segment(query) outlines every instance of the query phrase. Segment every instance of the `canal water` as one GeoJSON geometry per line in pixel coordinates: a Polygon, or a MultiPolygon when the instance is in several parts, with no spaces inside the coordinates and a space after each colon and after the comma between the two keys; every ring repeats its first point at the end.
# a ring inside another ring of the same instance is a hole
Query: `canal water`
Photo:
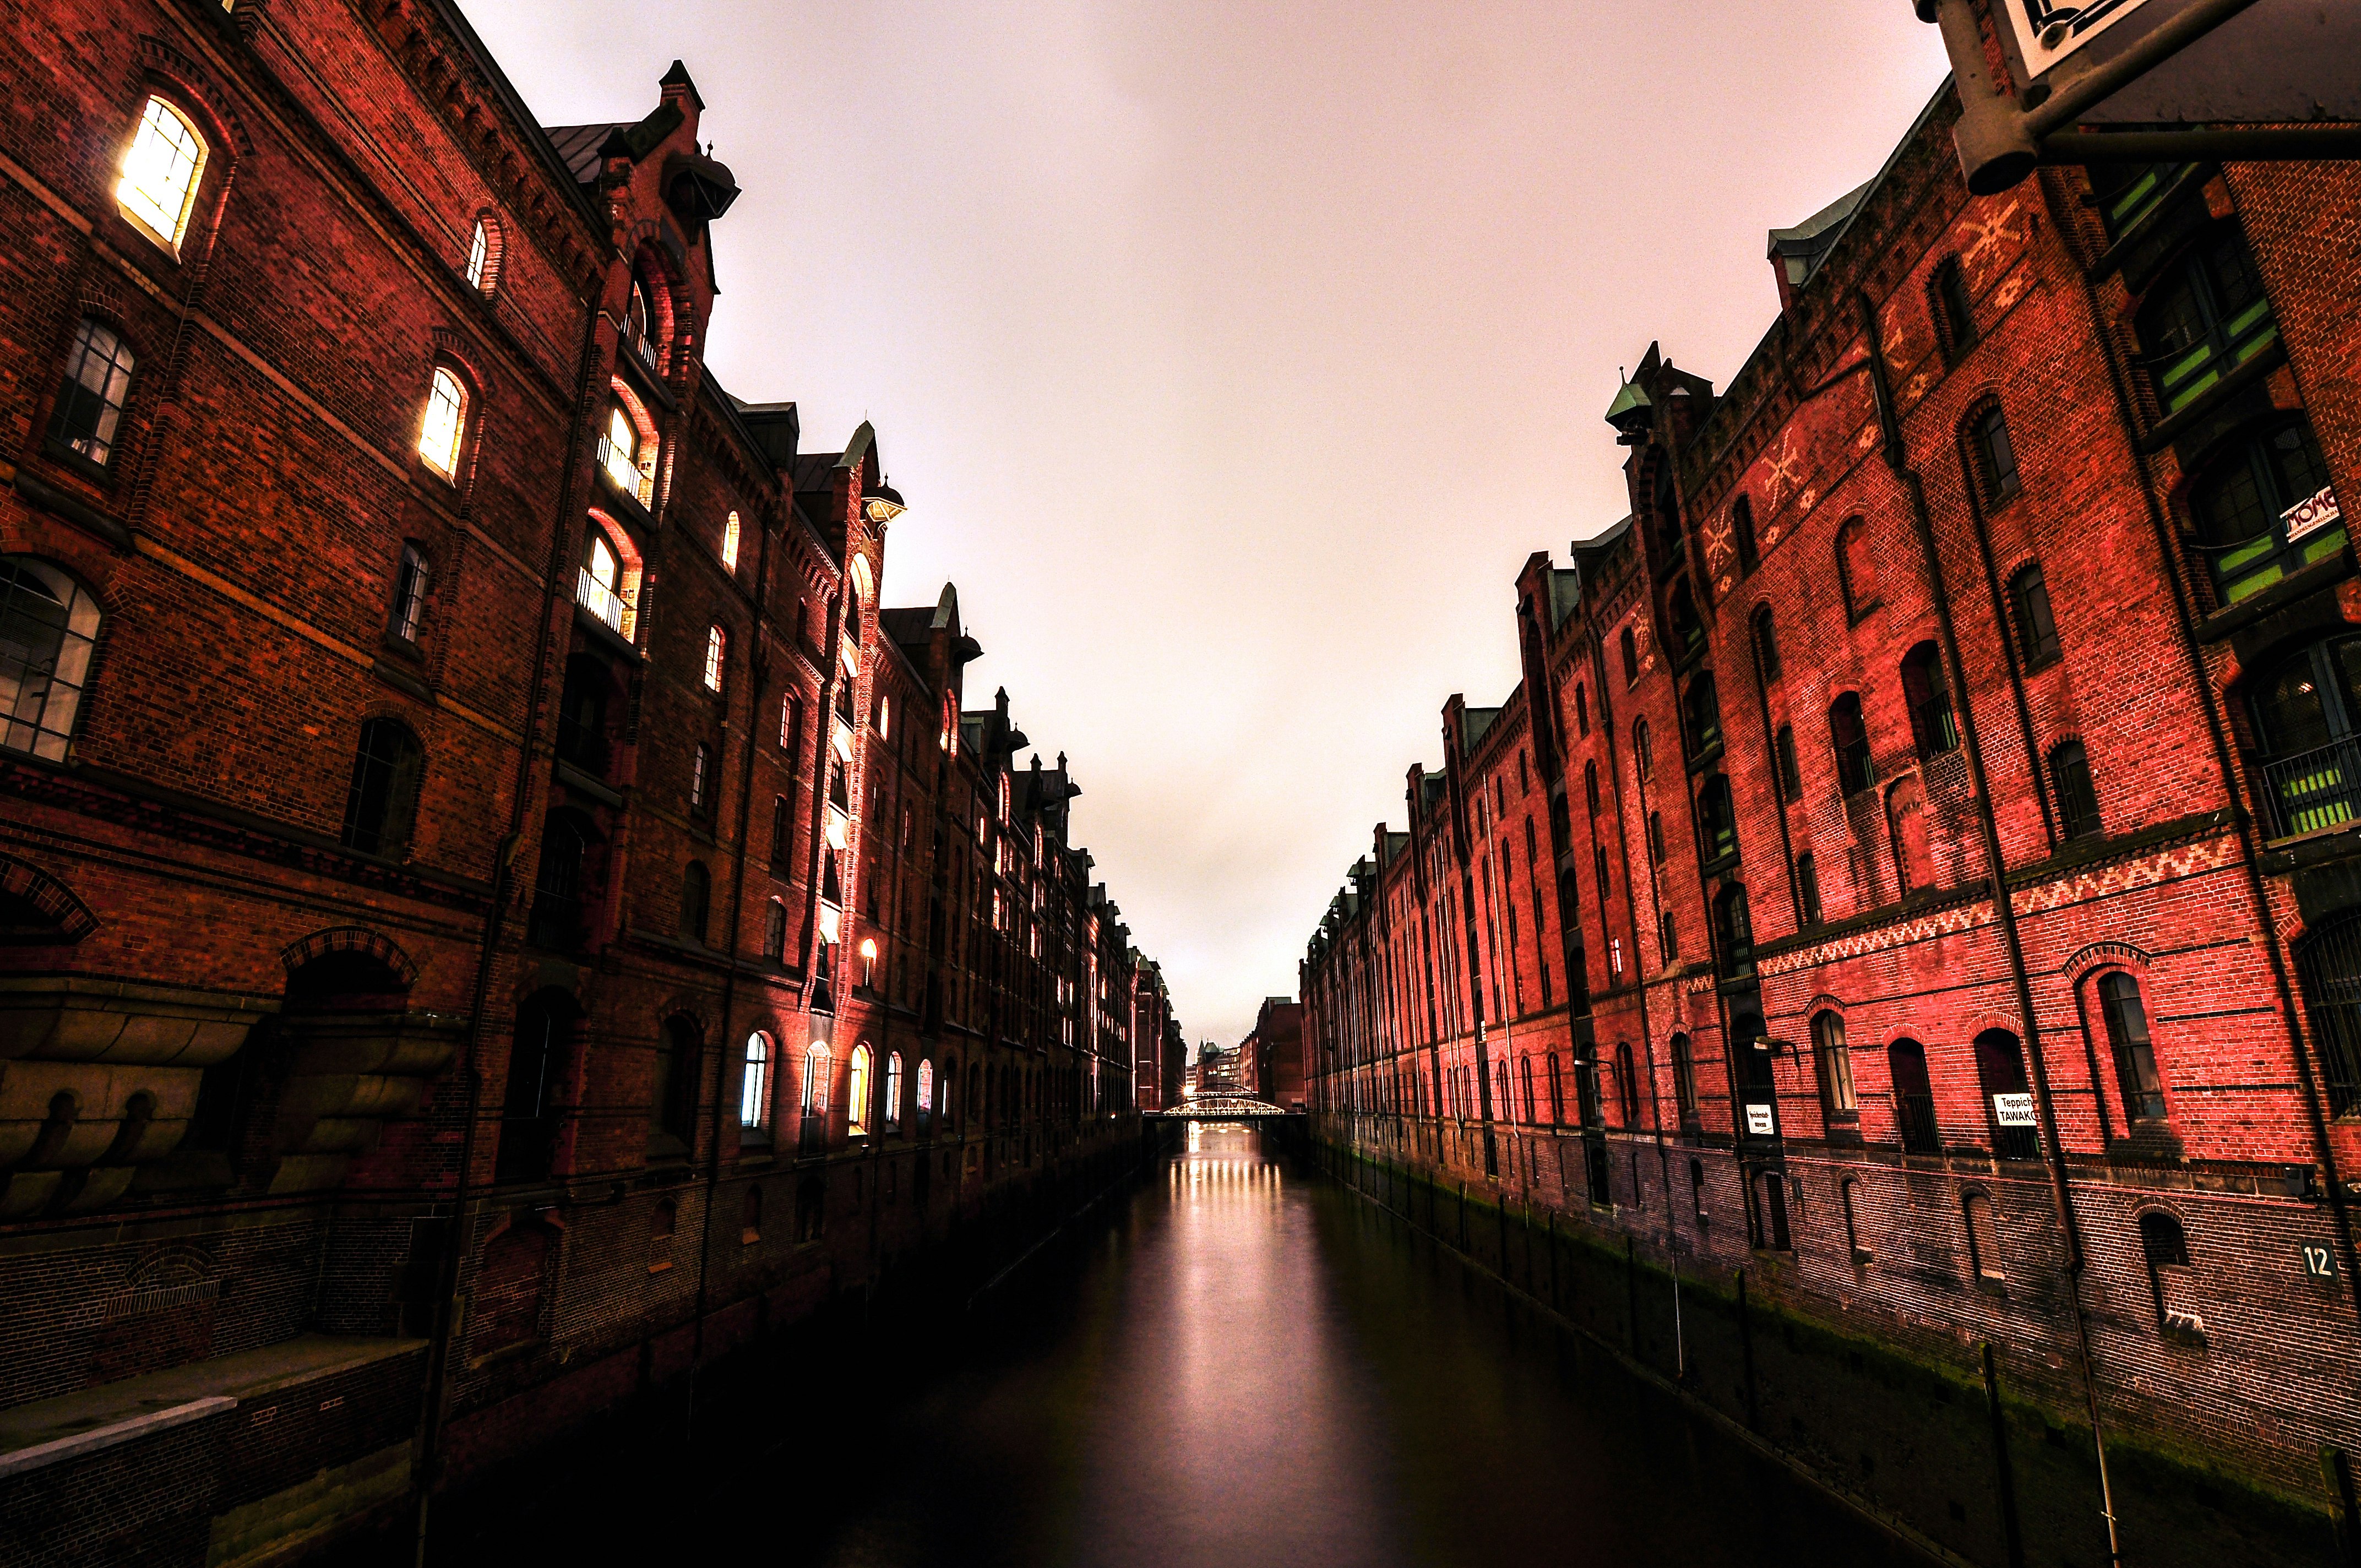
{"type": "Polygon", "coordinates": [[[437,1563],[534,1561],[707,1561],[718,1550],[753,1564],[928,1568],[932,1565],[1137,1565],[1140,1568],[1664,1563],[1712,1568],[1812,1563],[1818,1568],[1925,1563],[1371,1205],[1276,1153],[1258,1130],[1204,1124],[1113,1222],[1071,1246],[1046,1250],[953,1323],[864,1331],[829,1347],[763,1403],[771,1417],[722,1442],[708,1430],[663,1475],[639,1462],[588,1467],[431,1557],[437,1563]]]}

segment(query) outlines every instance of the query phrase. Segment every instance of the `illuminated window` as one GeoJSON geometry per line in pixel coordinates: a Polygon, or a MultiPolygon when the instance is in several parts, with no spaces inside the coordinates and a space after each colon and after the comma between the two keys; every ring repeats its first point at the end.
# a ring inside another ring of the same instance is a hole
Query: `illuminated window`
{"type": "Polygon", "coordinates": [[[728,516],[725,525],[721,552],[721,559],[725,569],[735,571],[738,562],[741,533],[741,521],[739,513],[733,510],[728,516]]]}
{"type": "Polygon", "coordinates": [[[181,241],[207,154],[204,141],[186,116],[159,97],[148,97],[116,192],[118,204],[125,214],[175,251],[181,241]]]}
{"type": "Polygon", "coordinates": [[[767,1121],[771,1045],[766,1036],[758,1031],[749,1035],[745,1042],[744,1069],[741,1083],[741,1124],[743,1128],[759,1128],[767,1121]]]}
{"type": "Polygon", "coordinates": [[[824,1115],[827,1110],[828,1084],[831,1065],[830,1053],[824,1045],[815,1043],[807,1053],[802,1109],[807,1117],[824,1115]]]}
{"type": "Polygon", "coordinates": [[[455,475],[466,412],[466,390],[451,370],[438,367],[433,372],[419,445],[420,455],[439,473],[449,478],[455,475]]]}
{"type": "Polygon", "coordinates": [[[916,1102],[920,1130],[924,1131],[929,1124],[934,1110],[935,1075],[931,1060],[922,1058],[917,1071],[916,1102]]]}
{"type": "Polygon", "coordinates": [[[875,728],[880,739],[890,739],[891,729],[890,699],[882,693],[877,696],[874,703],[873,715],[875,728]]]}
{"type": "Polygon", "coordinates": [[[692,812],[701,814],[706,811],[708,803],[711,758],[710,747],[701,742],[695,747],[693,754],[689,805],[692,812]]]}
{"type": "Polygon", "coordinates": [[[103,466],[111,459],[135,362],[133,354],[115,331],[94,319],[81,322],[52,416],[52,436],[82,456],[103,466]]]}
{"type": "Polygon", "coordinates": [[[868,1131],[871,1055],[867,1047],[863,1045],[856,1047],[851,1059],[848,1095],[848,1132],[857,1135],[868,1131]]]}
{"type": "Polygon", "coordinates": [[[899,1053],[890,1053],[886,1060],[883,1120],[887,1129],[899,1126],[902,1094],[903,1063],[899,1053]]]}
{"type": "Polygon", "coordinates": [[[465,275],[469,285],[489,293],[485,282],[489,257],[489,240],[485,224],[479,218],[474,225],[465,275]]]}
{"type": "Polygon", "coordinates": [[[620,403],[610,404],[609,430],[600,444],[598,457],[605,473],[619,489],[645,504],[649,495],[642,468],[640,433],[628,411],[620,403]]]}
{"type": "Polygon", "coordinates": [[[587,530],[583,562],[577,579],[577,600],[617,633],[623,632],[626,605],[620,593],[622,567],[615,550],[603,531],[594,524],[587,530]]]}
{"type": "Polygon", "coordinates": [[[873,986],[873,974],[878,948],[873,938],[863,938],[859,949],[862,963],[862,985],[865,988],[873,986]]]}
{"type": "Polygon", "coordinates": [[[800,750],[801,706],[796,696],[790,695],[783,698],[779,717],[778,742],[780,749],[793,754],[800,750]]]}
{"type": "Polygon", "coordinates": [[[718,625],[709,627],[704,663],[703,681],[708,690],[719,694],[722,688],[722,676],[726,652],[727,637],[725,630],[718,625]]]}

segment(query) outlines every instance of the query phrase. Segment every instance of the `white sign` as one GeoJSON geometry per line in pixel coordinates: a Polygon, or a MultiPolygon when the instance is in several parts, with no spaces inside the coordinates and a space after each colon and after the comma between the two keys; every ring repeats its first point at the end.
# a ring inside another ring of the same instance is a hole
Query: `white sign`
{"type": "Polygon", "coordinates": [[[2315,494],[2295,504],[2281,514],[2285,540],[2291,543],[2333,522],[2341,521],[2341,511],[2332,488],[2325,486],[2315,494]]]}
{"type": "Polygon", "coordinates": [[[1750,1102],[1745,1105],[1747,1131],[1750,1135],[1767,1136],[1774,1134],[1774,1119],[1772,1106],[1766,1103],[1750,1102]]]}
{"type": "Polygon", "coordinates": [[[2037,1125],[2034,1096],[2029,1092],[1995,1093],[1993,1097],[1993,1113],[1996,1124],[2003,1127],[2032,1127],[2037,1125]]]}
{"type": "Polygon", "coordinates": [[[2028,74],[2037,79],[2116,22],[2146,5],[2149,0],[2094,0],[2079,5],[2069,0],[2003,0],[1996,9],[2006,15],[2028,74]]]}

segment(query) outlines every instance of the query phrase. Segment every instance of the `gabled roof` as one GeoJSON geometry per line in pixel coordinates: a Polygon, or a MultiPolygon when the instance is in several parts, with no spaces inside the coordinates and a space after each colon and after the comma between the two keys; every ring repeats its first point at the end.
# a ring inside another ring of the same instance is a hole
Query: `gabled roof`
{"type": "Polygon", "coordinates": [[[603,161],[599,149],[610,136],[627,129],[628,123],[604,122],[586,125],[545,127],[545,133],[577,183],[590,184],[598,179],[603,161]]]}
{"type": "Polygon", "coordinates": [[[1470,707],[1466,709],[1463,726],[1463,739],[1465,751],[1472,755],[1486,732],[1503,709],[1496,707],[1481,708],[1470,707]]]}

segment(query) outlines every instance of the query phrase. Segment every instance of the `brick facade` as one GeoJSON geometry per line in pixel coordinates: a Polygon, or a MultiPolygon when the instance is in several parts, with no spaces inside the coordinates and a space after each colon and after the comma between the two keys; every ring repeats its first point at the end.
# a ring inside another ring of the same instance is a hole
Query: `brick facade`
{"type": "Polygon", "coordinates": [[[2041,172],[2004,195],[1970,197],[1950,150],[1948,86],[1869,185],[1770,244],[1783,310],[1741,370],[1719,390],[1652,347],[1613,402],[1632,512],[1558,562],[1536,554],[1517,578],[1521,684],[1498,708],[1444,707],[1442,766],[1409,773],[1406,830],[1380,827],[1312,940],[1301,970],[1318,1135],[1379,1193],[1450,1234],[1449,1201],[1499,1211],[1499,1266],[1514,1276],[1511,1224],[1544,1235],[1522,1258],[1603,1257],[1711,1310],[1651,1344],[1638,1283],[1618,1340],[1848,1494],[1980,1562],[2103,1562],[2095,1412],[2127,1562],[2313,1562],[2340,1548],[2361,1435],[2351,1203],[2361,1137],[2355,1023],[2361,707],[2361,593],[2337,501],[2361,495],[2356,315],[2361,169],[2300,164],[2041,172]],[[1862,1366],[1908,1366],[1992,1400],[2002,1484],[1960,1485],[1948,1509],[1908,1475],[1906,1385],[1862,1366]],[[1795,1364],[1778,1401],[1762,1392],[1755,1344],[1775,1320],[1795,1364]],[[1730,1322],[1749,1348],[1738,1383],[1698,1378],[1730,1322]],[[1861,1445],[1804,1437],[1858,1422],[1861,1445]]]}
{"type": "Polygon", "coordinates": [[[148,1489],[146,1562],[245,1561],[295,1519],[322,1537],[452,1485],[837,1297],[1009,1243],[1138,1146],[1135,1077],[1174,1034],[1168,1000],[1071,830],[1066,760],[1045,769],[999,697],[970,708],[958,595],[905,610],[883,602],[885,537],[902,505],[866,424],[835,452],[804,452],[796,406],[734,399],[704,368],[713,234],[739,192],[700,146],[697,89],[676,63],[636,121],[542,128],[445,0],[368,7],[149,0],[106,10],[38,3],[10,24],[0,360],[0,1526],[38,1563],[106,1561],[112,1538],[41,1522],[57,1497],[148,1489]]]}

